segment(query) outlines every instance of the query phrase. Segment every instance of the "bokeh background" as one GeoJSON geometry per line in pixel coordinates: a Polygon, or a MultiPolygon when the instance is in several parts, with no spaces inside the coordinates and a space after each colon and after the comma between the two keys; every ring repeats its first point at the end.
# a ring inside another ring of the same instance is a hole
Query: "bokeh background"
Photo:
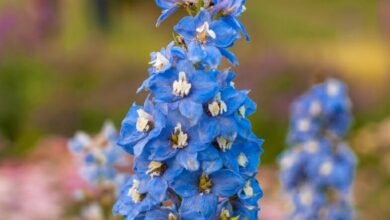
{"type": "MultiPolygon", "coordinates": [[[[105,119],[112,119],[118,128],[132,102],[142,103],[146,95],[134,92],[146,77],[150,52],[158,50],[172,39],[172,27],[184,14],[178,13],[157,29],[154,23],[160,12],[152,0],[0,0],[0,196],[0,213],[8,219],[61,219],[68,193],[76,184],[72,159],[66,148],[67,139],[80,129],[92,133],[98,132],[105,119]],[[31,203],[37,204],[33,209],[31,203]]],[[[345,81],[349,86],[355,119],[348,140],[360,159],[355,186],[355,200],[358,219],[390,219],[390,115],[390,0],[340,0],[336,1],[308,0],[247,0],[247,12],[241,17],[251,36],[251,42],[240,41],[233,49],[240,61],[240,66],[233,69],[238,73],[236,84],[238,88],[251,88],[251,96],[258,104],[258,112],[251,118],[256,134],[266,140],[259,179],[265,190],[262,208],[263,219],[281,219],[281,212],[286,205],[278,185],[276,159],[278,155],[286,146],[284,142],[289,118],[289,106],[293,99],[301,94],[315,82],[328,77],[336,77],[345,81]]]]}

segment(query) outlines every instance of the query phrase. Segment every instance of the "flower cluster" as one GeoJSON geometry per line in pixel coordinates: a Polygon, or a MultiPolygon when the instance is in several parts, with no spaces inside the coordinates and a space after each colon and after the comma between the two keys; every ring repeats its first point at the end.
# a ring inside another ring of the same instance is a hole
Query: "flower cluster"
{"type": "Polygon", "coordinates": [[[125,151],[116,146],[118,135],[112,123],[106,122],[103,127],[102,131],[97,135],[92,137],[83,132],[79,132],[69,141],[68,146],[70,150],[74,155],[80,168],[80,173],[86,182],[88,187],[81,189],[75,192],[76,200],[81,203],[83,207],[80,214],[86,219],[105,219],[104,216],[107,215],[107,210],[113,203],[121,187],[125,182],[129,175],[117,171],[117,167],[128,166],[128,162],[125,151]]]}
{"type": "Polygon", "coordinates": [[[294,206],[294,210],[292,214],[293,219],[337,219],[347,220],[352,218],[353,214],[350,198],[351,189],[356,163],[355,156],[343,139],[347,133],[351,120],[351,104],[347,92],[346,86],[341,82],[334,79],[329,79],[325,83],[314,86],[309,92],[298,99],[292,106],[292,116],[290,124],[290,130],[288,138],[289,149],[280,157],[281,175],[281,181],[284,188],[291,196],[294,206]]]}
{"type": "Polygon", "coordinates": [[[157,5],[163,9],[163,13],[158,22],[159,23],[179,8],[186,8],[190,15],[182,19],[175,27],[175,41],[160,51],[152,53],[148,78],[142,85],[138,91],[146,90],[150,93],[143,106],[133,104],[122,123],[118,144],[130,154],[134,156],[134,174],[122,189],[121,194],[113,209],[114,214],[125,216],[127,220],[138,219],[167,219],[171,220],[182,219],[257,219],[258,201],[262,196],[262,192],[255,177],[262,149],[262,141],[253,134],[248,116],[255,112],[256,105],[248,96],[249,91],[235,89],[233,81],[235,74],[228,69],[223,71],[217,70],[223,56],[233,64],[237,64],[236,58],[227,50],[241,36],[240,32],[247,33],[236,18],[244,9],[244,1],[220,0],[213,1],[181,0],[156,0],[157,5]]]}

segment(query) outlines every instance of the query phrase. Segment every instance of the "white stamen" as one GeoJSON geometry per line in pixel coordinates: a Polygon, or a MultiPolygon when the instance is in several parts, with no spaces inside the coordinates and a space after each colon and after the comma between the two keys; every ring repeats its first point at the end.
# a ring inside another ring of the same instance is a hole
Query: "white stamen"
{"type": "Polygon", "coordinates": [[[307,132],[310,128],[310,123],[309,119],[306,118],[304,119],[299,120],[298,125],[298,130],[302,132],[307,132]]]}
{"type": "Polygon", "coordinates": [[[300,201],[303,205],[308,206],[310,206],[312,204],[313,200],[313,196],[312,191],[311,189],[307,187],[303,187],[303,188],[300,193],[299,196],[300,201]]]}
{"type": "Polygon", "coordinates": [[[177,216],[172,213],[169,213],[168,218],[168,220],[177,220],[178,219],[177,216]]]}
{"type": "Polygon", "coordinates": [[[221,218],[223,216],[229,218],[230,217],[230,213],[229,210],[228,210],[224,208],[223,208],[221,212],[221,218]]]}
{"type": "Polygon", "coordinates": [[[280,162],[281,168],[283,170],[289,169],[295,162],[296,158],[294,154],[291,154],[283,156],[280,162]]]}
{"type": "Polygon", "coordinates": [[[245,154],[241,152],[238,157],[237,159],[238,163],[241,167],[246,167],[248,163],[248,159],[246,155],[245,154]]]}
{"type": "Polygon", "coordinates": [[[185,72],[180,72],[179,75],[179,79],[175,81],[174,80],[173,87],[173,94],[180,97],[183,97],[188,95],[192,86],[190,85],[192,84],[188,83],[185,72]]]}
{"type": "Polygon", "coordinates": [[[247,181],[243,190],[244,190],[245,195],[248,197],[252,197],[254,196],[254,192],[252,187],[251,186],[251,182],[249,181],[247,181]]]}
{"type": "Polygon", "coordinates": [[[210,23],[206,22],[201,26],[196,29],[196,30],[198,34],[198,40],[202,42],[207,40],[206,38],[209,36],[214,39],[216,38],[216,35],[214,31],[209,28],[209,24],[210,23]]]}
{"type": "Polygon", "coordinates": [[[311,153],[315,153],[317,152],[319,148],[319,144],[318,141],[312,140],[308,141],[308,142],[304,144],[304,148],[307,152],[311,153]]]}
{"type": "Polygon", "coordinates": [[[152,177],[156,176],[160,176],[161,174],[162,173],[157,171],[163,166],[163,163],[162,163],[155,161],[151,161],[148,166],[148,169],[146,173],[152,177]]]}
{"type": "Polygon", "coordinates": [[[169,65],[170,62],[162,53],[158,52],[156,53],[156,58],[148,63],[151,64],[152,64],[154,68],[155,67],[157,71],[161,71],[163,69],[168,65],[169,65]]]}
{"type": "Polygon", "coordinates": [[[314,101],[310,104],[310,108],[309,110],[311,115],[313,116],[317,116],[321,113],[322,109],[321,103],[318,101],[314,101]]]}
{"type": "Polygon", "coordinates": [[[134,203],[140,203],[142,201],[143,197],[143,195],[139,193],[138,193],[137,189],[138,190],[140,184],[138,180],[134,179],[133,180],[133,186],[129,189],[128,196],[130,196],[134,203]]]}
{"type": "Polygon", "coordinates": [[[214,101],[212,103],[208,104],[208,109],[210,113],[213,117],[215,117],[226,112],[227,112],[227,106],[225,102],[221,100],[221,95],[219,92],[214,99],[214,101]]]}
{"type": "Polygon", "coordinates": [[[101,149],[98,149],[94,148],[92,154],[93,152],[93,155],[97,163],[102,165],[106,164],[107,160],[106,156],[105,155],[101,149]]]}
{"type": "Polygon", "coordinates": [[[175,128],[174,131],[174,135],[178,136],[177,137],[177,143],[176,143],[172,146],[176,149],[182,149],[188,145],[188,135],[182,131],[181,125],[182,124],[178,123],[175,128]]]}
{"type": "Polygon", "coordinates": [[[151,128],[151,126],[150,122],[152,122],[152,116],[144,111],[145,110],[139,109],[137,110],[138,116],[138,118],[136,123],[136,127],[137,131],[142,132],[148,132],[151,128]]]}
{"type": "Polygon", "coordinates": [[[221,136],[220,136],[216,138],[219,148],[224,152],[226,152],[226,151],[231,149],[233,142],[221,136]]]}
{"type": "Polygon", "coordinates": [[[238,111],[239,115],[243,118],[247,117],[246,116],[246,109],[244,105],[240,107],[238,111]]]}
{"type": "Polygon", "coordinates": [[[333,164],[329,161],[324,162],[320,167],[320,170],[319,171],[321,175],[326,176],[330,175],[333,169],[333,164]]]}
{"type": "Polygon", "coordinates": [[[334,97],[338,95],[340,91],[340,83],[334,80],[331,81],[327,83],[326,91],[328,96],[330,97],[334,97]]]}

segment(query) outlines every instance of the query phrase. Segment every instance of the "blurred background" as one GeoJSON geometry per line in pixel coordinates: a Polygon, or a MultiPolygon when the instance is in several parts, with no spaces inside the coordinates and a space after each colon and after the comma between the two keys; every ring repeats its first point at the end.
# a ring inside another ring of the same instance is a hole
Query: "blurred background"
{"type": "MultiPolygon", "coordinates": [[[[76,184],[73,177],[72,159],[66,148],[67,139],[80,129],[94,134],[99,131],[105,119],[112,119],[118,128],[122,119],[133,102],[142,103],[146,94],[136,94],[135,90],[147,76],[149,53],[167,45],[172,38],[172,27],[185,14],[177,13],[157,29],[154,24],[160,12],[152,0],[87,0],[81,1],[61,0],[0,0],[0,195],[0,213],[8,213],[8,219],[59,219],[64,213],[62,204],[66,201],[67,192],[76,184]],[[35,203],[38,197],[40,205],[33,208],[19,202],[35,203]],[[23,182],[23,187],[14,188],[14,184],[23,182]]],[[[287,131],[290,103],[319,79],[334,77],[344,80],[349,86],[355,119],[348,140],[360,159],[355,186],[355,202],[359,219],[390,219],[390,185],[390,0],[345,0],[331,1],[249,0],[242,20],[251,36],[251,42],[240,41],[232,50],[240,61],[240,66],[233,69],[239,74],[236,81],[237,88],[251,88],[251,96],[258,104],[258,112],[251,118],[256,134],[266,140],[259,179],[265,190],[262,209],[263,219],[277,219],[284,204],[278,185],[276,159],[278,155],[286,146],[284,142],[287,131]]]]}

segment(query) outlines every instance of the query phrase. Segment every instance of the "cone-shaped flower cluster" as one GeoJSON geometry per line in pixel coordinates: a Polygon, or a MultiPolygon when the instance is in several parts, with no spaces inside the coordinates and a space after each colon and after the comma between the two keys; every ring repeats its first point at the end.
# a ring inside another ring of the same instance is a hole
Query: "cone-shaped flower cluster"
{"type": "Polygon", "coordinates": [[[113,209],[114,214],[125,216],[127,220],[138,219],[167,219],[171,220],[222,219],[257,219],[258,206],[257,202],[262,196],[262,192],[255,177],[263,142],[252,133],[248,116],[255,112],[256,104],[247,97],[249,91],[235,89],[233,81],[235,74],[229,70],[221,71],[217,69],[223,56],[234,65],[238,63],[234,55],[228,50],[245,30],[237,18],[245,9],[243,0],[215,0],[211,1],[193,0],[156,0],[157,5],[164,10],[159,20],[158,24],[178,9],[185,8],[191,16],[184,17],[174,28],[175,40],[160,51],[152,53],[148,78],[138,91],[146,90],[150,93],[143,106],[133,105],[122,123],[118,144],[130,154],[134,156],[134,174],[125,185],[118,200],[113,209]]]}
{"type": "Polygon", "coordinates": [[[352,184],[356,162],[355,156],[343,139],[347,133],[351,122],[351,104],[347,92],[346,86],[341,82],[334,79],[329,79],[325,83],[314,86],[309,92],[296,100],[293,105],[288,139],[289,149],[280,157],[281,175],[281,181],[284,189],[291,197],[294,206],[294,210],[290,217],[293,219],[328,219],[347,220],[353,218],[353,213],[350,198],[352,184]]]}

